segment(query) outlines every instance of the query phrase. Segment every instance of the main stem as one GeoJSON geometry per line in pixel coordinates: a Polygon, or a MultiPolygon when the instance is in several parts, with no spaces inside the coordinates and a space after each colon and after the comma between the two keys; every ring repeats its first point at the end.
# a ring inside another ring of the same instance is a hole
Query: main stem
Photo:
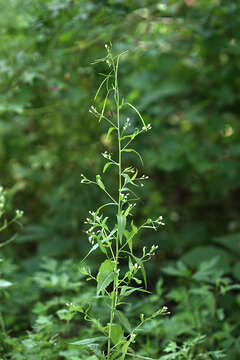
{"type": "MultiPolygon", "coordinates": [[[[118,190],[119,194],[118,199],[118,215],[121,215],[121,195],[122,181],[121,177],[122,169],[121,144],[120,113],[119,106],[120,108],[119,101],[118,76],[118,67],[119,57],[117,57],[116,66],[113,59],[112,61],[114,69],[114,95],[116,107],[117,128],[118,146],[118,170],[119,168],[118,175],[119,179],[118,180],[118,190]]],[[[116,247],[114,274],[115,273],[114,281],[114,285],[112,295],[111,311],[110,316],[110,320],[108,338],[108,343],[107,360],[111,359],[110,358],[111,348],[111,336],[112,328],[115,312],[117,306],[118,300],[118,289],[119,277],[118,268],[119,246],[119,232],[117,232],[116,241],[115,247],[116,247]]]]}

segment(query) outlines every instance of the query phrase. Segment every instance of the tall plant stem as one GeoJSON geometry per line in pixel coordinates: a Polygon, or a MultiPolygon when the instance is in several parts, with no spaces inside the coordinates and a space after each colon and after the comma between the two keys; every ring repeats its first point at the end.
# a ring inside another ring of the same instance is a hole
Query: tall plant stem
{"type": "MultiPolygon", "coordinates": [[[[121,213],[121,196],[122,180],[121,176],[122,172],[122,165],[121,144],[121,140],[120,117],[120,108],[119,99],[118,76],[118,70],[119,56],[118,56],[115,64],[113,58],[112,61],[114,72],[114,96],[116,108],[117,131],[118,145],[118,204],[118,215],[122,214],[121,213]]],[[[112,328],[115,312],[117,306],[118,300],[118,289],[119,277],[118,268],[119,246],[119,233],[118,231],[116,236],[115,253],[115,264],[114,271],[115,275],[114,280],[114,284],[112,296],[110,319],[108,337],[108,343],[107,360],[111,359],[110,358],[111,348],[111,336],[112,328]]]]}

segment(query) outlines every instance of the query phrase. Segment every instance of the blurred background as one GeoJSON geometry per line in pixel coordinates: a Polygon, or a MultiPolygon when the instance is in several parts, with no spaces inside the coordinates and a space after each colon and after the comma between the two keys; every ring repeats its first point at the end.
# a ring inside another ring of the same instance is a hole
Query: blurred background
{"type": "MultiPolygon", "coordinates": [[[[24,210],[23,227],[13,225],[0,235],[2,242],[18,231],[17,240],[1,250],[0,275],[14,284],[1,292],[0,310],[5,316],[0,351],[3,359],[82,359],[76,349],[68,345],[71,338],[79,338],[81,320],[66,321],[63,308],[66,301],[80,301],[85,292],[92,292],[90,283],[85,285],[78,271],[79,262],[90,249],[83,223],[90,210],[96,209],[106,198],[97,188],[80,184],[81,172],[91,179],[101,172],[103,162],[101,152],[114,149],[114,138],[106,139],[106,129],[88,112],[101,79],[99,74],[108,71],[103,63],[92,65],[95,60],[105,56],[104,44],[112,41],[114,54],[129,50],[120,63],[119,78],[122,96],[138,108],[146,122],[152,124],[152,130],[136,140],[136,148],[144,158],[144,173],[150,177],[140,194],[141,198],[135,213],[138,224],[147,217],[164,216],[166,226],[155,233],[144,233],[137,243],[140,253],[143,246],[159,245],[159,251],[147,269],[150,290],[154,292],[149,301],[143,297],[138,299],[135,308],[129,304],[125,312],[129,318],[140,311],[151,312],[154,306],[167,305],[171,312],[171,317],[155,320],[143,328],[139,354],[161,358],[164,354],[164,348],[171,340],[178,346],[201,335],[207,337],[190,346],[195,357],[185,359],[218,359],[217,351],[224,351],[228,360],[240,359],[239,316],[240,299],[238,283],[240,279],[240,186],[239,181],[240,159],[240,106],[240,3],[236,0],[36,0],[6,1],[0,0],[0,80],[0,183],[6,189],[8,218],[17,209],[24,210]],[[53,352],[51,340],[57,343],[53,352]]],[[[88,259],[94,273],[102,256],[96,253],[88,259]]],[[[139,160],[130,154],[125,159],[125,164],[141,167],[139,160]]],[[[113,187],[114,178],[108,171],[106,182],[113,187]]],[[[95,328],[88,325],[83,332],[94,333],[95,328]]],[[[138,120],[132,112],[133,124],[138,120]]],[[[183,359],[178,355],[168,359],[183,359]]]]}

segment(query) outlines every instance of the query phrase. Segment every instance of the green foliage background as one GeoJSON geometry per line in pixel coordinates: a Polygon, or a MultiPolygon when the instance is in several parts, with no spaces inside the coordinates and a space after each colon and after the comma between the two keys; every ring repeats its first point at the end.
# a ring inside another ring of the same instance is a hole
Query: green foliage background
{"type": "MultiPolygon", "coordinates": [[[[206,340],[187,345],[190,349],[187,359],[214,359],[222,356],[209,352],[223,350],[227,359],[239,359],[240,353],[238,314],[240,299],[237,283],[240,279],[239,161],[240,151],[239,133],[240,5],[237,0],[165,0],[160,1],[142,0],[65,0],[1,1],[0,28],[0,83],[0,182],[7,191],[7,210],[10,217],[16,207],[24,211],[23,227],[16,241],[2,250],[1,276],[12,282],[13,286],[2,290],[0,308],[5,323],[0,342],[1,359],[88,359],[77,348],[69,345],[70,340],[82,338],[97,333],[97,324],[85,325],[80,316],[71,322],[63,316],[66,301],[85,303],[95,290],[83,281],[78,269],[79,262],[89,250],[82,223],[89,210],[95,209],[102,199],[98,189],[80,186],[80,174],[84,173],[90,178],[99,173],[102,162],[100,152],[113,149],[113,141],[106,141],[106,129],[98,125],[88,111],[101,79],[99,73],[106,71],[102,64],[90,65],[94,60],[103,56],[105,43],[112,42],[115,53],[128,50],[120,65],[120,85],[124,96],[140,110],[147,123],[151,122],[153,130],[143,139],[138,139],[136,145],[144,159],[144,170],[151,179],[145,186],[136,215],[139,223],[143,217],[164,215],[166,226],[160,233],[149,234],[139,239],[139,246],[157,244],[160,250],[148,269],[149,286],[153,292],[151,299],[137,298],[134,305],[128,304],[125,316],[131,317],[140,309],[151,313],[154,306],[168,305],[171,317],[153,321],[143,329],[136,347],[139,355],[165,359],[184,359],[176,347],[201,335],[207,335],[206,340]],[[173,342],[167,356],[163,351],[169,341],[173,342]]],[[[0,235],[3,242],[17,230],[12,227],[0,235]]],[[[136,158],[130,154],[125,163],[141,167],[136,158]]],[[[97,255],[89,258],[95,270],[101,258],[97,255]]],[[[135,126],[135,113],[128,113],[135,126]]],[[[115,177],[106,179],[111,184],[115,177]]]]}

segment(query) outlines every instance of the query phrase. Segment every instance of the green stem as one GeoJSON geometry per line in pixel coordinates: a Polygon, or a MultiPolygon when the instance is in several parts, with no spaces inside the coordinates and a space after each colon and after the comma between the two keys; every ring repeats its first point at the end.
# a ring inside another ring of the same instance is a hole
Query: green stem
{"type": "Polygon", "coordinates": [[[113,202],[117,204],[117,201],[110,195],[106,189],[103,189],[103,190],[113,202]]]}
{"type": "MultiPolygon", "coordinates": [[[[118,184],[118,190],[119,194],[118,201],[118,215],[122,214],[121,213],[121,198],[122,180],[121,176],[122,172],[122,166],[121,143],[120,120],[120,107],[119,100],[118,77],[118,69],[119,57],[117,57],[116,66],[112,58],[112,63],[114,68],[114,72],[115,76],[114,81],[114,95],[116,107],[117,126],[118,148],[118,166],[119,170],[118,177],[119,177],[118,184]]],[[[119,247],[119,233],[117,233],[116,240],[116,249],[114,273],[115,273],[114,284],[112,295],[111,311],[110,316],[110,320],[108,337],[108,341],[107,360],[110,360],[111,348],[111,334],[114,317],[118,301],[118,292],[119,278],[118,269],[119,247]]]]}

